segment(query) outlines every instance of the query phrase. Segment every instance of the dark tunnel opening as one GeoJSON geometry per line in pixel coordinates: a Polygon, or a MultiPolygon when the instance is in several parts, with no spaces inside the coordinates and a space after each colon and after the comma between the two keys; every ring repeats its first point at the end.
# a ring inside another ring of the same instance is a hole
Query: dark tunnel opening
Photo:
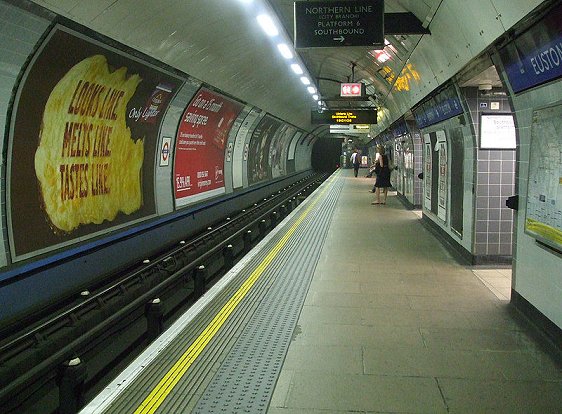
{"type": "Polygon", "coordinates": [[[320,138],[315,143],[312,150],[311,161],[312,168],[316,171],[321,172],[331,172],[338,168],[340,160],[342,141],[341,139],[327,138],[320,138]]]}

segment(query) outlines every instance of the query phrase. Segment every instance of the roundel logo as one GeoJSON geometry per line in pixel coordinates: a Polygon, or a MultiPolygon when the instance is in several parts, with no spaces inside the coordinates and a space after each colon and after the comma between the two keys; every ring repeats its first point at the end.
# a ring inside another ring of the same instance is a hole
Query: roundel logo
{"type": "Polygon", "coordinates": [[[169,164],[170,147],[171,143],[171,138],[167,137],[166,136],[163,140],[161,148],[161,153],[160,166],[168,166],[169,164]]]}
{"type": "Polygon", "coordinates": [[[163,161],[167,161],[168,160],[169,152],[169,142],[164,142],[162,149],[162,159],[163,161]]]}

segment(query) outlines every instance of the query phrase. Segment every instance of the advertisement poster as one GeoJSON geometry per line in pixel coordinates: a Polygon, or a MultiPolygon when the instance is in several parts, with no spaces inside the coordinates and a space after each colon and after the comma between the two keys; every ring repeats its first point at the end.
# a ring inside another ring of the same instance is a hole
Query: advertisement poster
{"type": "Polygon", "coordinates": [[[432,188],[432,153],[431,142],[429,134],[424,134],[424,206],[427,210],[431,210],[432,188]]]}
{"type": "Polygon", "coordinates": [[[202,200],[225,192],[224,171],[225,147],[231,127],[243,108],[242,104],[202,87],[194,97],[184,112],[178,128],[174,162],[174,181],[176,206],[182,206],[202,200]]]}
{"type": "Polygon", "coordinates": [[[256,108],[253,108],[243,121],[241,126],[238,131],[235,141],[232,166],[233,174],[233,188],[239,188],[244,186],[244,175],[245,169],[244,162],[247,161],[247,153],[249,146],[250,134],[250,130],[256,122],[258,118],[262,115],[261,111],[256,108]]]}
{"type": "Polygon", "coordinates": [[[271,142],[275,134],[281,125],[281,122],[270,116],[266,115],[260,122],[253,132],[249,146],[248,157],[248,181],[250,185],[272,178],[269,163],[269,157],[271,142]]]}
{"type": "Polygon", "coordinates": [[[273,178],[276,178],[287,174],[287,156],[288,148],[290,143],[289,140],[296,133],[296,128],[284,123],[272,141],[270,151],[270,158],[271,174],[273,178]]]}
{"type": "Polygon", "coordinates": [[[176,76],[110,47],[58,25],[47,37],[28,66],[19,84],[12,112],[8,161],[8,191],[7,195],[10,244],[14,260],[62,247],[155,214],[154,185],[154,168],[161,149],[157,147],[160,124],[170,101],[184,81],[176,76]]]}
{"type": "Polygon", "coordinates": [[[447,213],[448,183],[448,170],[447,147],[446,137],[444,131],[436,131],[437,138],[436,149],[439,155],[438,197],[438,216],[441,220],[446,221],[447,213]]]}
{"type": "Polygon", "coordinates": [[[288,153],[288,160],[294,160],[295,158],[295,152],[297,144],[299,140],[303,135],[303,132],[298,131],[293,137],[291,141],[288,153]]]}

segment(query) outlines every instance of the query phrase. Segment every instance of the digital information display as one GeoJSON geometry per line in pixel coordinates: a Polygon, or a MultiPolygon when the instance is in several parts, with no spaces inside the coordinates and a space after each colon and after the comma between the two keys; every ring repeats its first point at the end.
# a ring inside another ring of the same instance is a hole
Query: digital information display
{"type": "Polygon", "coordinates": [[[516,134],[513,116],[509,114],[481,115],[480,138],[480,149],[516,149],[516,134]]]}
{"type": "Polygon", "coordinates": [[[375,108],[371,110],[326,110],[321,112],[315,111],[311,111],[311,124],[329,124],[333,125],[350,124],[377,124],[377,112],[375,108]]]}

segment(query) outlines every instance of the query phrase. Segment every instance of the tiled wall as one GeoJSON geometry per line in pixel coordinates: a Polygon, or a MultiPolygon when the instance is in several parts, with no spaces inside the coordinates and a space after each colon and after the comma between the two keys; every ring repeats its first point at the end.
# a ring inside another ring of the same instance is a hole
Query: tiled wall
{"type": "MultiPolygon", "coordinates": [[[[476,200],[475,241],[473,255],[478,256],[512,256],[513,231],[513,211],[505,206],[505,200],[515,193],[515,170],[516,154],[515,150],[482,150],[477,147],[476,156],[476,200]]],[[[464,88],[463,92],[470,108],[472,119],[476,133],[475,142],[479,142],[479,125],[481,113],[510,113],[511,111],[507,97],[502,90],[495,90],[485,93],[475,88],[464,88]],[[490,110],[492,101],[499,102],[499,110],[490,110]],[[481,103],[486,103],[485,107],[481,107],[481,103]]]]}
{"type": "Polygon", "coordinates": [[[505,200],[515,193],[514,179],[515,165],[515,151],[479,150],[477,164],[476,211],[476,220],[475,255],[504,255],[511,256],[512,252],[513,222],[513,211],[505,206],[505,200]]]}

